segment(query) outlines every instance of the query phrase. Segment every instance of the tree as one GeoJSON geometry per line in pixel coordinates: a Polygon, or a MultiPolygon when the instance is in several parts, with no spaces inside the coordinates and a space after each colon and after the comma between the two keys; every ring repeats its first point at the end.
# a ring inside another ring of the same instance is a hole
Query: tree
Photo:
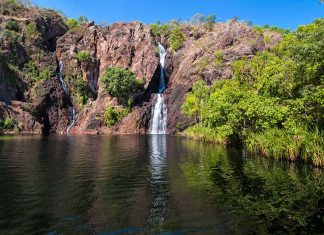
{"type": "Polygon", "coordinates": [[[179,26],[175,26],[170,32],[170,46],[174,52],[175,51],[176,51],[182,47],[183,43],[185,40],[184,34],[183,33],[179,26]]]}
{"type": "Polygon", "coordinates": [[[72,18],[68,19],[67,18],[66,22],[65,22],[69,29],[70,30],[75,28],[78,27],[79,23],[76,19],[72,18]]]}
{"type": "Polygon", "coordinates": [[[207,30],[211,30],[216,22],[216,15],[211,15],[207,17],[206,16],[205,23],[205,27],[207,30]]]}
{"type": "Polygon", "coordinates": [[[134,73],[126,69],[118,67],[111,67],[106,70],[106,72],[104,75],[101,80],[102,81],[104,86],[104,90],[114,97],[117,97],[119,102],[124,105],[128,105],[129,101],[128,100],[129,96],[142,88],[143,85],[142,82],[138,81],[134,73]]]}

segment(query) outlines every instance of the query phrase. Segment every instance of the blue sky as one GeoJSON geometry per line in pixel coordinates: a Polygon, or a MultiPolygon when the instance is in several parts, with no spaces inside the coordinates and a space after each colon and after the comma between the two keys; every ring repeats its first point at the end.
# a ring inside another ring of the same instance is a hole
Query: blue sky
{"type": "Polygon", "coordinates": [[[86,16],[97,23],[104,21],[111,23],[119,21],[129,21],[138,20],[147,23],[155,22],[158,20],[165,22],[174,19],[188,19],[193,15],[197,13],[201,13],[205,15],[215,14],[218,20],[223,21],[236,16],[243,20],[250,20],[256,24],[261,25],[268,24],[290,29],[295,29],[298,25],[310,23],[315,19],[320,17],[324,17],[324,4],[320,4],[318,0],[88,0],[34,0],[33,2],[39,6],[52,8],[62,10],[67,16],[76,18],[81,15],[86,16]]]}

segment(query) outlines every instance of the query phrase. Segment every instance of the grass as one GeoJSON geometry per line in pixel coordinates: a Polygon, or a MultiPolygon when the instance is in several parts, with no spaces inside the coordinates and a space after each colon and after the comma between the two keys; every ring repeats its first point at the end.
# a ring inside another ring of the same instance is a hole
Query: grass
{"type": "Polygon", "coordinates": [[[183,135],[189,138],[196,140],[200,140],[208,142],[213,142],[221,144],[228,144],[229,142],[229,135],[219,130],[217,131],[216,129],[212,128],[210,128],[198,125],[197,125],[187,128],[183,133],[183,135]]]}
{"type": "Polygon", "coordinates": [[[309,162],[317,166],[324,166],[324,137],[322,133],[317,129],[312,132],[307,131],[300,129],[293,133],[290,132],[284,129],[269,129],[262,133],[252,133],[248,134],[246,139],[245,144],[248,150],[252,153],[256,154],[260,154],[267,157],[273,157],[277,159],[288,159],[292,161],[297,160],[301,160],[309,162]]]}
{"type": "MultiPolygon", "coordinates": [[[[324,135],[317,128],[313,131],[308,131],[302,128],[295,128],[292,132],[285,129],[272,128],[260,133],[256,133],[250,132],[245,136],[243,141],[246,148],[251,154],[258,154],[267,157],[271,157],[277,159],[286,159],[292,161],[300,160],[311,163],[316,166],[324,166],[324,135]]],[[[229,144],[233,133],[231,129],[226,126],[223,126],[215,128],[211,128],[198,125],[194,125],[186,129],[182,134],[187,137],[195,140],[199,140],[208,142],[212,142],[225,145],[229,144]]]]}
{"type": "Polygon", "coordinates": [[[89,51],[83,50],[85,51],[80,51],[75,54],[74,56],[77,60],[79,62],[90,62],[91,60],[91,56],[89,51]]]}

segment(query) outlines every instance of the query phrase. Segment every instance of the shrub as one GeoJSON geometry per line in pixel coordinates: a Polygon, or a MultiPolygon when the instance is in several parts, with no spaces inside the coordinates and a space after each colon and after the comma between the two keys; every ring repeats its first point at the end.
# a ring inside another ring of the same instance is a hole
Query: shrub
{"type": "Polygon", "coordinates": [[[22,6],[19,1],[15,0],[1,0],[1,5],[0,12],[1,14],[8,15],[12,14],[17,10],[21,8],[22,6]]]}
{"type": "Polygon", "coordinates": [[[215,15],[211,15],[205,18],[205,22],[204,27],[208,30],[212,30],[216,22],[216,17],[215,15]]]}
{"type": "Polygon", "coordinates": [[[204,72],[207,67],[209,63],[208,59],[206,58],[201,58],[197,64],[197,68],[200,73],[204,72]]]}
{"type": "Polygon", "coordinates": [[[3,42],[7,42],[13,44],[15,44],[22,41],[22,38],[20,34],[14,31],[7,29],[5,29],[1,32],[0,37],[3,42]]]}
{"type": "Polygon", "coordinates": [[[12,130],[14,127],[14,121],[10,118],[6,118],[6,119],[2,121],[0,118],[0,127],[6,130],[12,130]]]}
{"type": "Polygon", "coordinates": [[[170,32],[170,38],[169,40],[171,49],[174,51],[175,51],[179,50],[182,46],[185,40],[184,34],[180,28],[181,27],[175,26],[177,27],[172,28],[170,32]]]}
{"type": "Polygon", "coordinates": [[[79,26],[79,22],[75,19],[73,18],[69,18],[71,19],[67,19],[65,22],[65,23],[68,27],[69,30],[71,30],[79,26]]]}
{"type": "Polygon", "coordinates": [[[74,57],[76,58],[78,62],[90,62],[91,60],[90,52],[85,50],[81,51],[80,51],[76,53],[75,53],[74,57]]]}
{"type": "Polygon", "coordinates": [[[157,37],[158,36],[165,36],[169,35],[170,31],[170,26],[167,24],[162,24],[159,22],[153,24],[149,24],[150,28],[151,26],[153,36],[157,37]]]}
{"type": "Polygon", "coordinates": [[[40,71],[39,70],[37,66],[33,61],[30,61],[24,65],[24,71],[27,75],[29,77],[35,82],[43,80],[47,80],[50,79],[51,75],[51,72],[49,68],[45,68],[44,70],[40,71]]]}
{"type": "MultiPolygon", "coordinates": [[[[201,129],[193,131],[206,138],[211,139],[212,134],[226,133],[224,136],[234,137],[244,143],[250,151],[262,155],[293,160],[299,159],[310,162],[315,165],[324,165],[323,146],[324,114],[323,59],[324,19],[319,19],[308,25],[299,27],[296,32],[287,34],[280,43],[269,51],[262,52],[250,59],[244,58],[233,63],[234,79],[217,81],[210,87],[197,82],[187,96],[182,108],[184,113],[200,122],[201,129]]],[[[223,59],[221,54],[217,51],[214,58],[221,62],[223,59]]]]}
{"type": "Polygon", "coordinates": [[[214,54],[214,64],[217,68],[221,68],[224,64],[224,56],[222,51],[215,51],[214,54]]]}
{"type": "Polygon", "coordinates": [[[142,88],[143,84],[143,83],[137,80],[135,74],[132,72],[126,69],[118,67],[110,67],[112,68],[107,68],[106,72],[103,76],[101,80],[103,82],[104,90],[114,97],[117,97],[120,103],[124,105],[128,105],[128,98],[129,96],[137,91],[142,88]]]}
{"type": "Polygon", "coordinates": [[[72,90],[73,95],[77,98],[77,101],[80,106],[84,106],[87,102],[89,97],[88,96],[88,86],[87,81],[83,80],[82,76],[80,75],[78,75],[76,79],[73,79],[72,90]]]}
{"type": "Polygon", "coordinates": [[[35,38],[39,36],[39,32],[37,30],[37,26],[35,22],[29,22],[31,23],[27,24],[25,28],[26,32],[28,38],[32,38],[36,37],[35,38]]]}
{"type": "Polygon", "coordinates": [[[45,69],[39,73],[38,80],[46,80],[50,79],[51,75],[51,73],[49,69],[47,68],[45,69]]]}
{"type": "Polygon", "coordinates": [[[20,30],[20,26],[18,22],[13,20],[10,20],[6,22],[5,25],[5,29],[6,29],[17,32],[20,30]]]}
{"type": "Polygon", "coordinates": [[[128,110],[124,109],[120,110],[118,110],[114,107],[110,106],[108,106],[105,111],[103,116],[103,120],[106,126],[110,127],[114,126],[117,122],[123,118],[128,114],[128,110]]]}

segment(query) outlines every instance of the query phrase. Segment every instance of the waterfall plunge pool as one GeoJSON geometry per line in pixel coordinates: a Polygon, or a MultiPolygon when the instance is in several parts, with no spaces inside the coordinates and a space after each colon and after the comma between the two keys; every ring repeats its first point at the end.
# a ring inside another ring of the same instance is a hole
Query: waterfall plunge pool
{"type": "Polygon", "coordinates": [[[54,136],[0,137],[0,234],[193,234],[285,234],[290,233],[323,234],[324,194],[324,185],[323,170],[319,168],[246,155],[241,149],[226,149],[216,145],[193,141],[184,138],[164,135],[130,136],[54,136]]]}

